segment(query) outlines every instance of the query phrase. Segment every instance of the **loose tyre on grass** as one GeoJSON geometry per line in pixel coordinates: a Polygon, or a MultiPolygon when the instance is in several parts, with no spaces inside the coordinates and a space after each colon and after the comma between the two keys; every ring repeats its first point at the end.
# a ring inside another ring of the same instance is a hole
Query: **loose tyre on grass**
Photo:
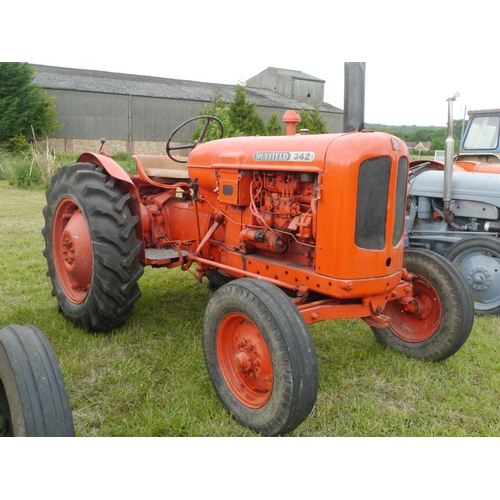
{"type": "Polygon", "coordinates": [[[415,277],[413,281],[413,299],[406,304],[397,301],[389,302],[383,313],[391,318],[390,327],[381,329],[372,327],[373,332],[380,343],[414,358],[435,361],[446,359],[457,351],[467,340],[474,322],[474,306],[470,289],[464,278],[451,263],[438,254],[414,249],[405,252],[403,266],[415,277]]]}
{"type": "Polygon", "coordinates": [[[46,337],[37,327],[29,326],[10,325],[0,330],[0,435],[12,437],[71,437],[75,435],[73,419],[66,389],[57,359],[46,337]]]}
{"type": "Polygon", "coordinates": [[[296,307],[280,289],[270,283],[258,280],[243,278],[221,286],[211,297],[206,310],[203,327],[203,347],[207,369],[214,388],[221,402],[237,421],[259,433],[271,436],[282,434],[292,431],[309,415],[316,401],[318,386],[318,369],[315,349],[308,327],[296,307]]]}
{"type": "Polygon", "coordinates": [[[45,255],[48,265],[48,272],[60,309],[72,322],[88,331],[109,331],[122,325],[134,313],[134,304],[141,294],[137,283],[144,270],[138,259],[142,244],[136,237],[134,227],[139,221],[138,216],[133,216],[128,206],[130,195],[122,193],[118,180],[110,177],[103,169],[92,164],[76,163],[61,168],[52,179],[51,188],[46,192],[47,205],[43,210],[45,225],[42,231],[45,239],[45,255]]]}

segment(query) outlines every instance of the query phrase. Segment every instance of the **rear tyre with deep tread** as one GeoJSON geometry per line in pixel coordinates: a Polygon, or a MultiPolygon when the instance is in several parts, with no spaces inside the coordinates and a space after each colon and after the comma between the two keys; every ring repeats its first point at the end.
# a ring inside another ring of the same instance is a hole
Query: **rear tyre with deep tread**
{"type": "Polygon", "coordinates": [[[318,366],[313,340],[304,319],[293,303],[279,288],[265,281],[243,278],[221,286],[212,296],[207,306],[203,327],[203,347],[207,369],[214,388],[223,405],[238,422],[261,434],[271,436],[283,434],[292,431],[309,415],[316,401],[318,386],[318,366]]]}
{"type": "Polygon", "coordinates": [[[391,318],[390,326],[382,329],[371,327],[375,337],[382,345],[396,350],[414,358],[435,361],[446,359],[460,349],[469,336],[474,322],[474,309],[472,295],[464,278],[452,264],[439,254],[416,249],[405,250],[403,266],[415,277],[413,281],[413,291],[414,303],[407,307],[399,301],[388,302],[383,313],[391,318]]]}
{"type": "Polygon", "coordinates": [[[52,281],[53,289],[52,294],[56,296],[61,312],[75,324],[88,331],[109,331],[122,325],[134,313],[134,304],[141,294],[137,282],[144,272],[138,258],[143,243],[136,238],[135,227],[139,222],[138,216],[133,215],[129,207],[130,194],[121,192],[119,181],[109,176],[102,167],[85,163],[75,163],[61,168],[52,179],[51,186],[46,193],[47,203],[43,210],[45,225],[42,231],[45,241],[45,255],[48,266],[48,275],[52,281]]]}
{"type": "Polygon", "coordinates": [[[71,437],[75,435],[74,424],[66,389],[57,359],[46,337],[37,327],[29,326],[10,325],[0,330],[0,435],[14,437],[71,437]]]}

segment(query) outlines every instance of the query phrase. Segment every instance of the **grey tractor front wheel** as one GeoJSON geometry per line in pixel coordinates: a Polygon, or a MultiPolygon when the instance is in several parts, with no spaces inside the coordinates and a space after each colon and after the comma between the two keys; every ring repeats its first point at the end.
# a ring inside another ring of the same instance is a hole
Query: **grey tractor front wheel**
{"type": "Polygon", "coordinates": [[[459,270],[464,277],[472,293],[476,313],[492,315],[500,314],[500,242],[497,238],[484,236],[467,236],[451,246],[446,255],[447,259],[451,261],[459,270]]]}

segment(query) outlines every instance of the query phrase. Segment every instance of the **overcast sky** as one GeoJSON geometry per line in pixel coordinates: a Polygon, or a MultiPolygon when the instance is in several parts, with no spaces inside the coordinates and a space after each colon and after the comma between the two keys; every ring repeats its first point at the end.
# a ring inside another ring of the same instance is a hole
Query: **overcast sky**
{"type": "Polygon", "coordinates": [[[29,5],[18,1],[3,6],[0,34],[0,60],[107,71],[228,84],[244,81],[269,67],[297,70],[325,80],[325,101],[343,109],[344,61],[365,61],[366,68],[365,122],[395,125],[445,126],[447,121],[447,99],[459,91],[460,97],[454,105],[454,119],[462,119],[465,109],[500,108],[496,30],[487,28],[494,4],[481,0],[472,2],[423,0],[414,3],[391,0],[340,3],[316,0],[249,0],[245,2],[224,0],[195,0],[152,2],[110,3],[94,0],[71,4],[58,0],[47,0],[29,5]]]}

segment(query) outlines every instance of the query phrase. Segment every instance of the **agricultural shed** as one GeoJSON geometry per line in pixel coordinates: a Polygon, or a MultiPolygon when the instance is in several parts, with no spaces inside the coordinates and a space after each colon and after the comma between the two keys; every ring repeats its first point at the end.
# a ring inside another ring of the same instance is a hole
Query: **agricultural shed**
{"type": "MultiPolygon", "coordinates": [[[[63,126],[48,139],[56,150],[67,151],[97,150],[100,144],[99,140],[102,136],[107,139],[106,149],[112,153],[125,152],[132,154],[160,154],[165,152],[165,142],[175,128],[184,121],[200,114],[201,107],[210,102],[217,90],[227,102],[232,102],[237,86],[136,75],[30,64],[35,73],[34,83],[42,87],[54,98],[58,122],[63,126]]],[[[330,132],[342,132],[343,111],[323,101],[325,81],[297,71],[269,68],[246,82],[246,101],[256,104],[259,113],[266,123],[274,112],[281,119],[286,110],[312,109],[317,104],[330,132]]],[[[180,138],[189,141],[190,137],[180,138]]]]}

